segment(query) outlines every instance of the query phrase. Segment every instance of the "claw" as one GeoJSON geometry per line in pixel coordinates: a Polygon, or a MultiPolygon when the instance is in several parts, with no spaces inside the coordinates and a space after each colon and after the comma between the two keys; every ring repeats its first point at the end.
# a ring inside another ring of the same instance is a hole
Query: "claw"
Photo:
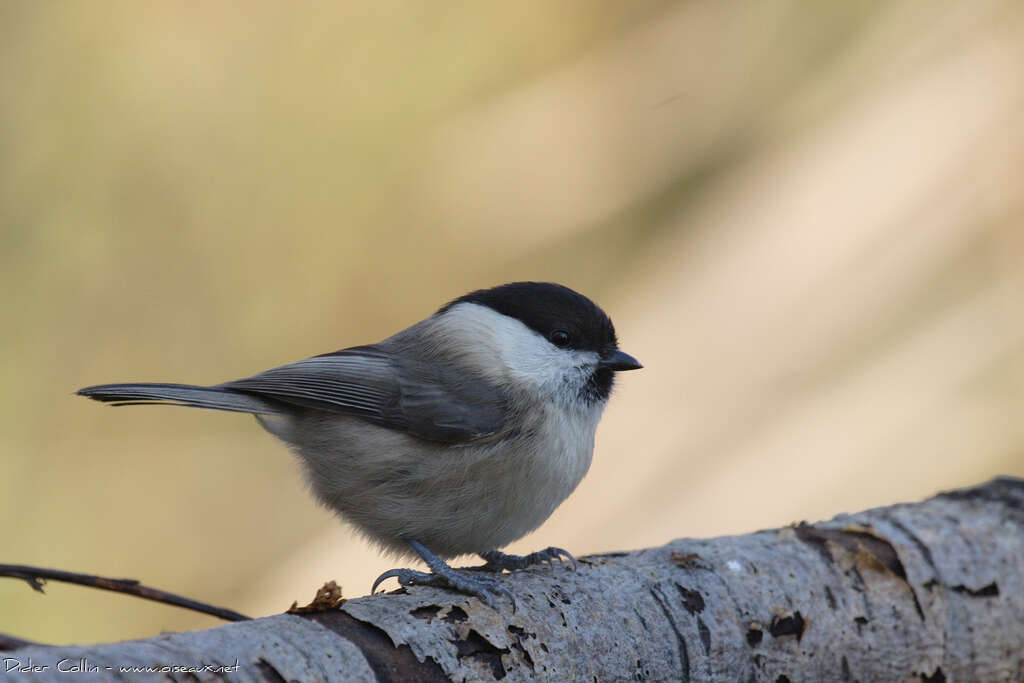
{"type": "Polygon", "coordinates": [[[556,560],[560,562],[565,561],[570,562],[573,570],[577,570],[577,561],[568,551],[555,547],[549,547],[525,556],[509,555],[496,550],[480,554],[486,562],[480,569],[499,572],[505,570],[512,571],[529,567],[538,564],[544,564],[550,567],[554,566],[556,560]]]}
{"type": "Polygon", "coordinates": [[[424,585],[451,589],[474,596],[492,608],[495,608],[495,599],[502,596],[508,598],[512,604],[514,613],[518,609],[514,594],[497,580],[491,577],[479,576],[468,576],[449,566],[446,571],[439,573],[429,573],[406,569],[393,569],[383,573],[375,581],[371,589],[371,594],[375,594],[378,586],[387,579],[396,578],[401,586],[424,585]]]}
{"type": "Polygon", "coordinates": [[[409,569],[391,569],[381,574],[374,582],[371,588],[371,594],[375,594],[379,584],[389,578],[396,577],[400,585],[404,586],[415,585],[418,581],[426,586],[426,581],[432,575],[409,569]]]}
{"type": "Polygon", "coordinates": [[[410,569],[392,569],[383,573],[375,580],[371,589],[371,594],[375,594],[378,586],[384,581],[390,578],[396,578],[401,586],[421,585],[448,588],[476,597],[489,606],[495,609],[494,600],[499,597],[507,597],[512,604],[513,612],[517,612],[517,603],[514,594],[495,577],[468,575],[451,567],[421,544],[414,541],[408,541],[410,545],[423,559],[431,569],[431,573],[423,572],[410,569]]]}
{"type": "Polygon", "coordinates": [[[396,570],[390,570],[383,573],[379,576],[375,580],[372,585],[370,593],[371,595],[375,595],[378,587],[380,583],[389,578],[396,575],[396,570]]]}
{"type": "Polygon", "coordinates": [[[578,568],[578,564],[576,558],[566,550],[555,547],[550,547],[546,550],[552,552],[556,555],[551,560],[557,559],[561,562],[566,561],[570,563],[574,571],[578,568]]]}

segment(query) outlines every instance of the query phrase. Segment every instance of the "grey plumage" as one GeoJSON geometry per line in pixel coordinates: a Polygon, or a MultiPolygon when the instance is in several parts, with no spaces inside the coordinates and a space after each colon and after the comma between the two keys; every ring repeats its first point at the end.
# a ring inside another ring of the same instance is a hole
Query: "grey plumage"
{"type": "Polygon", "coordinates": [[[163,383],[116,383],[88,387],[78,390],[77,394],[99,401],[120,405],[175,405],[247,413],[280,414],[290,412],[288,407],[254,396],[244,394],[218,387],[206,387],[191,385],[163,383]]]}
{"type": "MultiPolygon", "coordinates": [[[[114,405],[169,404],[249,413],[300,457],[316,497],[382,547],[398,555],[418,553],[434,566],[444,558],[472,552],[487,555],[489,566],[503,557],[507,568],[522,566],[522,561],[492,552],[541,525],[580,482],[590,465],[596,427],[612,387],[614,372],[641,367],[632,357],[618,350],[612,321],[591,301],[564,287],[542,283],[516,283],[469,294],[441,308],[436,314],[376,344],[349,348],[273,368],[250,377],[211,386],[151,383],[98,385],[77,392],[114,405]]],[[[386,573],[405,582],[430,582],[482,594],[496,590],[486,580],[455,576],[448,567],[442,575],[413,572],[386,573]]],[[[550,548],[537,556],[559,557],[566,552],[550,548]]]]}
{"type": "Polygon", "coordinates": [[[407,433],[418,438],[445,443],[461,443],[498,433],[504,422],[504,399],[500,389],[487,383],[458,382],[460,374],[449,367],[448,359],[431,357],[430,348],[409,341],[421,331],[409,329],[377,345],[355,347],[277,367],[250,377],[206,387],[188,385],[151,383],[98,385],[77,392],[92,399],[118,404],[168,404],[261,414],[301,416],[311,410],[357,417],[382,427],[407,433]]]}

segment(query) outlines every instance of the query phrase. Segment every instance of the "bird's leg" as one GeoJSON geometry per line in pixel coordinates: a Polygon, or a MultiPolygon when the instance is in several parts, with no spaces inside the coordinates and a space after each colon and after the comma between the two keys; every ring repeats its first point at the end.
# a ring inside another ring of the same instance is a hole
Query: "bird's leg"
{"type": "Polygon", "coordinates": [[[395,577],[401,586],[424,585],[451,589],[477,597],[493,608],[492,599],[502,594],[510,599],[515,611],[516,603],[513,594],[496,579],[491,577],[468,574],[453,568],[418,541],[407,539],[408,545],[417,553],[430,569],[430,573],[407,569],[393,569],[383,573],[376,580],[371,589],[371,593],[375,592],[379,584],[388,578],[395,577]]]}
{"type": "Polygon", "coordinates": [[[550,547],[524,556],[510,555],[494,550],[479,554],[487,563],[478,569],[498,572],[505,570],[511,571],[526,568],[539,563],[547,563],[553,565],[555,561],[569,561],[574,569],[576,568],[576,560],[570,553],[563,549],[555,547],[550,547]]]}

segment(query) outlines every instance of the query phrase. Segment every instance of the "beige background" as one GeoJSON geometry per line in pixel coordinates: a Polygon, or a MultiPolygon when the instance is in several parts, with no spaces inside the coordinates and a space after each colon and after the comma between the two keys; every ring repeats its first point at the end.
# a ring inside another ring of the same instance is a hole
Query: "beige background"
{"type": "MultiPolygon", "coordinates": [[[[307,356],[379,339],[469,289],[521,278],[558,280],[596,298],[615,319],[623,347],[646,363],[645,370],[623,376],[603,422],[591,475],[541,530],[511,547],[517,552],[557,543],[578,554],[648,546],[681,536],[737,533],[921,496],[1004,473],[1024,475],[1024,7],[998,0],[969,2],[544,2],[512,3],[4,3],[0,9],[0,218],[4,325],[0,358],[3,561],[142,579],[146,583],[253,614],[277,612],[335,578],[350,596],[363,595],[376,574],[392,566],[307,497],[292,458],[248,417],[164,408],[111,409],[71,395],[79,386],[109,381],[219,382],[307,356]]],[[[170,607],[52,583],[42,597],[15,580],[0,581],[0,631],[47,642],[112,640],[217,623],[170,607]]]]}

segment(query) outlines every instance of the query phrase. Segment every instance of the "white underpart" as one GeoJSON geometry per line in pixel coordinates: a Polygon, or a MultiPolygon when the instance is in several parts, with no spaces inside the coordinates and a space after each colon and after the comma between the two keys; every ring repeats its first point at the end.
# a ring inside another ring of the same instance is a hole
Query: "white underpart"
{"type": "Polygon", "coordinates": [[[499,549],[541,525],[584,477],[592,459],[595,431],[606,401],[583,400],[581,393],[599,359],[596,353],[558,348],[519,321],[477,304],[461,303],[418,324],[417,343],[437,347],[449,361],[460,364],[469,377],[484,376],[507,400],[508,415],[503,433],[465,444],[436,444],[350,416],[310,412],[286,431],[268,424],[302,456],[314,491],[323,503],[338,512],[371,539],[399,555],[412,553],[403,539],[414,538],[443,557],[499,549]]]}
{"type": "Polygon", "coordinates": [[[515,405],[510,406],[531,436],[505,441],[501,439],[486,446],[488,478],[501,483],[502,494],[478,506],[477,524],[461,532],[479,546],[500,547],[540,526],[581,481],[591,465],[596,429],[606,401],[585,402],[580,394],[600,359],[596,352],[559,348],[517,319],[499,313],[486,306],[461,302],[433,320],[432,336],[450,352],[455,348],[464,363],[506,391],[515,405]]]}

